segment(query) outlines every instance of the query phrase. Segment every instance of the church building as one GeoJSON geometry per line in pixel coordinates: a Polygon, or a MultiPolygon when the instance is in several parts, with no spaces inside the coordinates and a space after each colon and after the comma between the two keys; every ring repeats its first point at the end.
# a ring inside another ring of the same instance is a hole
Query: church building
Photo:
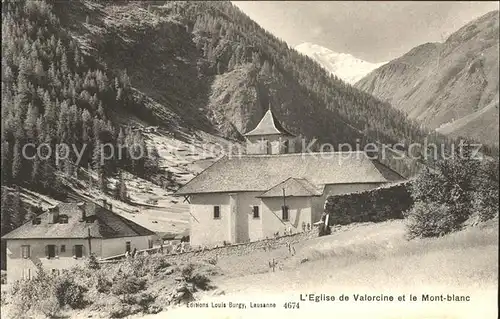
{"type": "Polygon", "coordinates": [[[326,198],[333,195],[362,191],[378,187],[384,184],[404,179],[399,174],[375,160],[369,158],[365,152],[343,152],[295,153],[294,137],[278,120],[269,108],[255,128],[244,135],[247,139],[247,153],[243,155],[225,155],[178,190],[176,194],[187,198],[190,204],[190,244],[195,247],[254,241],[290,232],[297,233],[308,229],[320,219],[326,198]]]}

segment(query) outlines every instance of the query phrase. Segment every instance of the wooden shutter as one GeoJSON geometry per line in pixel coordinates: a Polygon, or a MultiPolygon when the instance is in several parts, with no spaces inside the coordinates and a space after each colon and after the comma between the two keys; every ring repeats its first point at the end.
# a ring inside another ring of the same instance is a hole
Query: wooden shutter
{"type": "Polygon", "coordinates": [[[56,245],[54,245],[54,254],[55,256],[59,256],[58,251],[58,246],[56,245]]]}
{"type": "Polygon", "coordinates": [[[45,254],[48,259],[49,257],[49,247],[47,244],[45,247],[45,254]]]}
{"type": "Polygon", "coordinates": [[[253,218],[258,218],[260,217],[259,206],[253,206],[253,218]]]}
{"type": "Polygon", "coordinates": [[[76,247],[74,244],[72,247],[72,256],[76,256],[76,247]]]}
{"type": "Polygon", "coordinates": [[[283,207],[282,205],[282,219],[286,221],[287,220],[289,220],[289,215],[288,206],[284,205],[283,207]]]}
{"type": "Polygon", "coordinates": [[[85,247],[86,246],[82,245],[81,246],[82,257],[86,256],[85,255],[85,247]]]}

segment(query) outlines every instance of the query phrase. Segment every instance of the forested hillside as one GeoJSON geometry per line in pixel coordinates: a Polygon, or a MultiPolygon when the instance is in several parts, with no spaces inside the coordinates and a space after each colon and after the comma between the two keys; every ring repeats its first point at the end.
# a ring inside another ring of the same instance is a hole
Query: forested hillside
{"type": "MultiPolygon", "coordinates": [[[[152,155],[135,160],[126,155],[134,153],[134,147],[141,146],[147,151],[141,134],[119,126],[113,123],[111,114],[138,107],[134,99],[130,82],[125,70],[110,71],[95,62],[91,56],[84,55],[75,40],[62,30],[52,7],[44,2],[3,2],[2,37],[2,102],[1,159],[2,185],[20,185],[54,197],[61,197],[66,191],[61,181],[63,174],[70,176],[75,174],[76,153],[72,149],[82,150],[81,160],[78,164],[83,167],[92,166],[99,174],[98,186],[105,192],[107,185],[106,178],[123,168],[141,177],[155,171],[155,149],[151,150],[152,155]],[[125,154],[119,161],[114,158],[101,162],[101,145],[106,143],[124,145],[125,154]],[[56,145],[69,145],[71,151],[67,159],[57,161],[54,152],[65,152],[63,148],[56,145]],[[35,147],[44,143],[51,146],[43,148],[37,155],[35,147]],[[34,147],[24,147],[31,143],[34,147]]],[[[17,193],[12,201],[7,191],[2,190],[2,206],[18,215],[14,219],[2,218],[2,234],[23,221],[24,211],[14,208],[11,202],[20,201],[17,193]]]]}
{"type": "Polygon", "coordinates": [[[111,70],[126,69],[133,87],[164,106],[156,111],[158,118],[166,110],[176,114],[189,126],[204,129],[222,126],[221,133],[229,135],[243,132],[255,125],[270,102],[275,111],[294,132],[332,142],[354,142],[362,130],[369,136],[377,136],[381,141],[394,143],[404,140],[421,140],[428,132],[422,132],[416,122],[407,121],[404,114],[329,75],[316,63],[309,58],[299,54],[285,43],[264,30],[228,2],[157,2],[94,4],[78,2],[66,5],[57,4],[63,27],[92,55],[96,57],[111,70]],[[232,99],[240,93],[240,98],[232,99]]]}
{"type": "MultiPolygon", "coordinates": [[[[133,155],[144,148],[144,137],[127,126],[133,117],[168,131],[203,131],[238,140],[244,132],[255,125],[270,104],[276,114],[292,132],[333,144],[378,141],[391,144],[421,142],[427,137],[433,142],[451,142],[442,136],[422,130],[417,122],[407,119],[405,114],[328,74],[316,62],[298,53],[283,42],[261,28],[229,2],[206,2],[44,1],[4,1],[2,5],[2,118],[1,144],[2,186],[22,186],[54,197],[65,194],[64,177],[76,175],[75,166],[91,167],[98,172],[98,186],[104,192],[108,191],[107,179],[124,171],[144,177],[157,171],[157,153],[154,148],[138,159],[133,155]],[[55,151],[58,144],[73,145],[84,153],[78,164],[74,153],[67,159],[57,162],[55,156],[33,153],[33,148],[27,148],[30,159],[20,156],[27,142],[37,146],[47,142],[55,151]],[[124,146],[123,156],[112,156],[101,163],[101,145],[108,144],[124,146]]],[[[16,225],[2,217],[2,233],[16,225]]]]}

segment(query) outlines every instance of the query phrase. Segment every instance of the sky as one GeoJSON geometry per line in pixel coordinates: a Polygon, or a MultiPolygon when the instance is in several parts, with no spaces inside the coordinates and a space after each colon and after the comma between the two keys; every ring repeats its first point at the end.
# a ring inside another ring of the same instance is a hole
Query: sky
{"type": "Polygon", "coordinates": [[[472,20],[488,12],[499,9],[499,1],[483,2],[452,2],[370,1],[351,2],[347,1],[231,1],[246,14],[264,28],[293,47],[306,41],[323,46],[337,52],[347,53],[370,62],[385,62],[403,55],[414,47],[429,42],[442,42],[452,33],[472,20]]]}

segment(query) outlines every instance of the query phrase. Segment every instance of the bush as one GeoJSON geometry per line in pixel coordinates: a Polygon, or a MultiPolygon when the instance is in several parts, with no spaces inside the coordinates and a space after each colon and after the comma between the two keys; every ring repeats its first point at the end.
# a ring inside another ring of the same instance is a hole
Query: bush
{"type": "Polygon", "coordinates": [[[181,273],[186,282],[191,283],[197,288],[204,290],[212,289],[214,287],[210,283],[211,281],[206,271],[203,271],[204,265],[202,264],[197,265],[190,263],[181,268],[181,273]]]}
{"type": "Polygon", "coordinates": [[[133,294],[138,292],[144,289],[147,281],[138,278],[134,276],[128,277],[122,277],[117,280],[113,283],[111,288],[111,292],[116,295],[133,294]]]}
{"type": "Polygon", "coordinates": [[[36,307],[38,311],[39,312],[43,314],[47,317],[50,318],[55,318],[58,313],[60,309],[60,305],[58,300],[57,299],[54,295],[50,295],[46,298],[42,299],[36,307]]]}
{"type": "Polygon", "coordinates": [[[190,278],[189,278],[188,282],[192,283],[194,286],[200,289],[204,290],[208,290],[212,288],[212,285],[210,284],[211,280],[204,274],[195,274],[190,278]]]}
{"type": "Polygon", "coordinates": [[[39,317],[42,315],[50,317],[54,317],[59,312],[60,308],[59,302],[56,297],[55,288],[55,277],[46,273],[40,265],[37,265],[38,269],[36,276],[31,280],[22,280],[14,284],[11,290],[12,297],[11,298],[12,301],[10,310],[12,315],[17,318],[20,318],[28,316],[39,317]]]}
{"type": "Polygon", "coordinates": [[[218,260],[217,256],[213,256],[215,257],[211,257],[206,260],[206,262],[210,264],[215,266],[217,264],[218,260]]]}
{"type": "Polygon", "coordinates": [[[110,319],[111,318],[121,318],[129,316],[140,312],[141,311],[141,307],[137,305],[131,305],[124,303],[120,303],[113,305],[113,306],[109,312],[110,319]]]}
{"type": "Polygon", "coordinates": [[[97,277],[95,287],[96,287],[96,291],[100,293],[107,293],[110,291],[112,284],[112,283],[108,278],[101,274],[98,274],[97,277]]]}
{"type": "Polygon", "coordinates": [[[410,211],[405,213],[407,220],[406,222],[407,234],[409,238],[442,236],[449,233],[460,229],[463,221],[460,215],[453,209],[444,204],[432,202],[416,202],[410,211]]]}
{"type": "Polygon", "coordinates": [[[411,184],[411,194],[414,201],[414,206],[408,213],[407,229],[409,238],[439,236],[461,229],[465,222],[479,217],[482,221],[493,218],[498,210],[498,161],[482,162],[475,158],[470,148],[464,147],[456,150],[454,156],[436,161],[433,170],[427,169],[411,184]]]}
{"type": "Polygon", "coordinates": [[[55,294],[60,306],[67,305],[74,309],[82,308],[84,305],[84,293],[88,290],[80,285],[76,284],[72,278],[64,277],[57,280],[55,284],[55,294]]]}
{"type": "Polygon", "coordinates": [[[147,309],[149,305],[155,301],[155,297],[151,294],[149,293],[141,292],[141,293],[133,295],[129,295],[121,300],[124,300],[122,301],[130,305],[138,305],[145,309],[147,309]]]}
{"type": "Polygon", "coordinates": [[[89,257],[86,261],[86,267],[93,270],[97,270],[100,269],[100,265],[95,254],[93,253],[91,253],[89,257]]]}

